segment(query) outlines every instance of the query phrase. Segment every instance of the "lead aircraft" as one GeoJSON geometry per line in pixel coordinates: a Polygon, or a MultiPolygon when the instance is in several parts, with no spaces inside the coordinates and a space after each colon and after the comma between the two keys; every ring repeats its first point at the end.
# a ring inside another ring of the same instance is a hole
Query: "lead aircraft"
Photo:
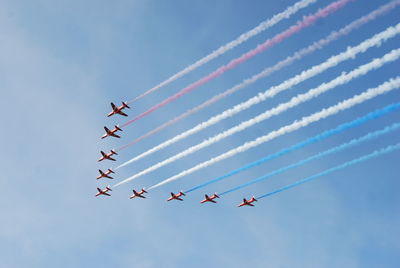
{"type": "Polygon", "coordinates": [[[98,192],[95,196],[96,196],[96,197],[100,195],[104,195],[111,196],[108,192],[107,194],[108,191],[112,191],[110,187],[108,185],[106,188],[102,190],[99,188],[97,188],[98,192]]]}

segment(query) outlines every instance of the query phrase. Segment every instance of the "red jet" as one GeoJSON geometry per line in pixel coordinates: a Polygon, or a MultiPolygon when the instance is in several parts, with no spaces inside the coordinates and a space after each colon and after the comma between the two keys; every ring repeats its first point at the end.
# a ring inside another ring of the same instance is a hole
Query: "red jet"
{"type": "Polygon", "coordinates": [[[117,154],[114,150],[111,150],[110,153],[106,154],[102,151],[101,152],[102,156],[99,160],[98,158],[98,162],[99,162],[106,159],[113,161],[117,161],[115,159],[110,156],[114,155],[118,155],[117,154]]]}
{"type": "Polygon", "coordinates": [[[254,204],[251,204],[256,201],[258,200],[253,196],[250,200],[246,200],[246,198],[243,198],[243,202],[237,206],[239,207],[246,206],[244,205],[250,206],[254,206],[254,204]]]}
{"type": "Polygon", "coordinates": [[[148,192],[143,189],[145,188],[142,188],[140,192],[138,192],[133,189],[133,195],[129,197],[131,198],[129,199],[132,199],[136,197],[145,198],[147,197],[143,196],[144,193],[146,193],[148,192]]]}
{"type": "Polygon", "coordinates": [[[115,134],[115,132],[120,131],[122,131],[121,127],[120,129],[116,124],[113,130],[111,130],[106,127],[104,127],[104,128],[106,132],[101,138],[102,139],[107,138],[105,137],[112,136],[118,138],[120,138],[120,136],[115,134]]]}
{"type": "Polygon", "coordinates": [[[110,168],[105,172],[103,172],[103,171],[99,169],[99,171],[100,175],[95,179],[99,179],[105,177],[111,179],[113,179],[113,177],[109,176],[109,174],[114,173],[116,173],[110,168]]]}
{"type": "Polygon", "coordinates": [[[121,111],[125,108],[130,108],[127,104],[126,102],[122,102],[122,105],[120,107],[116,107],[114,103],[111,103],[112,111],[113,112],[110,112],[107,116],[109,117],[115,114],[119,114],[125,116],[129,116],[123,112],[121,111]]]}
{"type": "Polygon", "coordinates": [[[108,191],[112,191],[110,187],[109,189],[108,185],[104,190],[102,190],[99,188],[97,188],[98,192],[95,196],[96,196],[96,197],[100,195],[104,195],[111,196],[108,192],[107,194],[108,191]]]}
{"type": "Polygon", "coordinates": [[[216,203],[216,201],[212,199],[219,198],[219,197],[215,192],[210,198],[206,193],[205,195],[205,199],[200,202],[201,203],[209,202],[216,203]]]}
{"type": "Polygon", "coordinates": [[[184,196],[186,195],[181,191],[177,194],[173,194],[175,193],[171,192],[171,197],[166,200],[169,201],[176,199],[175,200],[183,201],[184,200],[179,197],[184,196]]]}

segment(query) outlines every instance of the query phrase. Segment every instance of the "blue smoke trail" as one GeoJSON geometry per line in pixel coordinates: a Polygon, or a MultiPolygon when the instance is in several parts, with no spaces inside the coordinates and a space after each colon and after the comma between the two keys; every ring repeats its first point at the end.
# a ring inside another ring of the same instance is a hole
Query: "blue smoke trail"
{"type": "Polygon", "coordinates": [[[302,165],[312,161],[317,160],[328,155],[342,151],[346,149],[360,144],[360,143],[368,141],[372,139],[380,137],[382,135],[387,134],[400,128],[400,123],[395,123],[390,126],[378,131],[372,132],[360,138],[354,139],[348,142],[335,147],[295,163],[277,170],[253,180],[249,181],[231,189],[224,192],[218,195],[221,196],[230,193],[245,187],[261,181],[269,178],[273,176],[287,171],[293,168],[298,167],[302,165]]]}
{"type": "Polygon", "coordinates": [[[300,185],[328,174],[351,166],[355,164],[359,163],[375,158],[384,154],[392,152],[392,151],[400,149],[400,143],[397,144],[388,146],[388,147],[375,151],[372,153],[350,161],[317,174],[304,179],[298,181],[294,183],[278,189],[272,192],[263,195],[256,198],[259,199],[264,198],[275,194],[289,189],[300,185]]]}
{"type": "Polygon", "coordinates": [[[187,193],[199,189],[213,183],[217,182],[251,168],[286,154],[302,148],[307,145],[315,143],[334,135],[338,134],[346,130],[360,125],[370,120],[379,118],[389,113],[400,109],[400,102],[393,104],[389,105],[381,109],[376,110],[364,116],[350,122],[344,123],[333,129],[324,132],[316,136],[310,138],[301,142],[270,155],[256,161],[245,166],[232,171],[226,174],[211,180],[200,185],[192,188],[184,192],[187,193]]]}

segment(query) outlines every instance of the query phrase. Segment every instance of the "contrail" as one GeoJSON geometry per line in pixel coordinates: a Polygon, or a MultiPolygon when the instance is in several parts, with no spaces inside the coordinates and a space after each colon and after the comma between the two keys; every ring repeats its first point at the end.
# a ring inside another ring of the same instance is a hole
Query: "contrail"
{"type": "MultiPolygon", "coordinates": [[[[163,124],[129,143],[117,149],[119,151],[131,146],[152,135],[158,132],[201,110],[214,103],[255,82],[259,79],[266,77],[286,66],[287,66],[318,49],[322,49],[326,45],[332,42],[358,28],[370,21],[382,15],[391,10],[400,4],[400,0],[395,0],[382,6],[368,14],[354,21],[338,31],[333,31],[329,36],[314,43],[308,47],[302,49],[271,67],[268,67],[258,74],[253,76],[250,78],[245,80],[241,83],[215,96],[196,107],[163,124]]],[[[168,146],[192,134],[190,130],[181,134],[155,147],[135,158],[131,161],[136,161],[143,157],[168,146]]],[[[117,167],[122,167],[125,163],[117,167]]]]}
{"type": "Polygon", "coordinates": [[[173,95],[132,119],[123,124],[122,128],[134,122],[155,111],[169,103],[183,96],[191,91],[213,79],[218,77],[227,71],[250,59],[260,53],[270,48],[303,29],[313,24],[320,19],[327,16],[341,8],[353,0],[339,0],[334,2],[322,9],[321,9],[313,15],[305,17],[302,21],[298,22],[285,31],[259,45],[255,48],[235,59],[230,61],[227,65],[223,65],[213,72],[188,86],[177,93],[173,95]]]}
{"type": "Polygon", "coordinates": [[[396,130],[400,129],[400,123],[395,123],[390,126],[378,131],[372,132],[360,138],[354,139],[349,142],[340,145],[310,157],[272,172],[268,174],[242,184],[229,190],[223,192],[218,195],[221,196],[238,190],[253,184],[267,179],[271,177],[285,172],[315,160],[318,160],[324,157],[334,153],[340,152],[351,147],[358,145],[364,142],[369,141],[373,139],[378,138],[383,135],[390,133],[396,130]]]}
{"type": "Polygon", "coordinates": [[[251,38],[252,37],[259,34],[264,31],[278,23],[284,19],[288,19],[294,14],[313,3],[314,3],[318,0],[302,0],[289,7],[282,12],[273,16],[272,18],[262,22],[257,26],[249,31],[240,35],[239,37],[232,41],[222,46],[208,55],[182,70],[156,86],[148,90],[128,103],[132,103],[140,99],[153,92],[170,83],[194,70],[230,50],[251,38]]]}
{"type": "Polygon", "coordinates": [[[400,149],[400,143],[397,144],[393,145],[392,145],[382,149],[374,151],[373,153],[369,154],[353,160],[349,161],[345,163],[324,171],[315,175],[309,177],[298,181],[294,183],[278,189],[272,192],[265,194],[261,196],[257,197],[257,199],[261,199],[287,190],[305,183],[318,178],[322,176],[327,175],[333,172],[338,171],[356,164],[372,159],[377,157],[400,149]]]}
{"type": "Polygon", "coordinates": [[[291,146],[283,149],[258,160],[241,167],[221,176],[208,181],[202,184],[192,188],[183,193],[188,193],[225,179],[259,165],[285,155],[292,152],[303,148],[308,145],[316,143],[326,139],[330,137],[341,133],[347,130],[358,126],[368,122],[373,119],[377,119],[389,113],[396,111],[400,109],[400,102],[393,104],[389,105],[381,109],[376,110],[364,116],[349,122],[340,125],[333,129],[327,130],[322,133],[291,146]]]}
{"type": "MultiPolygon", "coordinates": [[[[208,160],[169,178],[153,186],[147,189],[152,189],[181,178],[201,169],[207,167],[225,159],[229,158],[239,153],[244,152],[252,148],[274,139],[285,134],[289,133],[313,123],[344,110],[348,109],[355,105],[362,103],[370,99],[393,90],[400,87],[400,77],[395,77],[375,88],[371,88],[364,92],[330,107],[324,109],[309,116],[303,117],[300,121],[295,120],[292,124],[284,126],[277,130],[271,132],[252,141],[244,143],[244,144],[209,160],[208,160]]],[[[120,185],[137,177],[139,173],[119,183],[120,185]]]]}
{"type": "Polygon", "coordinates": [[[338,86],[349,82],[353,79],[366,74],[370,71],[381,67],[386,63],[397,60],[400,56],[400,49],[396,49],[386,54],[381,58],[372,60],[371,62],[363,65],[348,73],[343,73],[339,76],[328,83],[324,83],[317,87],[308,91],[307,93],[299,94],[290,100],[262,113],[255,117],[239,124],[225,131],[205,140],[204,141],[185,150],[148,168],[143,174],[143,175],[162,167],[166,165],[189,155],[197,151],[213,144],[234,134],[244,130],[271,117],[286,111],[300,104],[316,97],[323,93],[328,91],[338,86]]]}
{"type": "MultiPolygon", "coordinates": [[[[306,70],[290,79],[289,79],[277,86],[272,87],[264,92],[257,95],[240,104],[228,109],[221,113],[174,137],[119,165],[116,169],[118,169],[141,159],[151,154],[169,146],[206,128],[253,106],[254,105],[273,97],[277,94],[294,86],[330,68],[335,66],[348,59],[352,59],[361,53],[372,47],[377,46],[400,33],[400,23],[393,27],[389,27],[384,31],[375,35],[371,38],[366,40],[354,47],[350,47],[345,51],[337,55],[330,57],[329,59],[322,63],[306,70]]],[[[122,147],[116,150],[118,151],[136,143],[146,137],[159,131],[165,127],[171,122],[177,120],[175,119],[139,138],[133,142],[122,147]]],[[[332,38],[328,37],[315,43],[309,47],[314,49],[332,38]]],[[[338,32],[340,34],[349,31],[344,29],[354,28],[347,26],[338,32]]],[[[309,51],[308,47],[295,54],[290,58],[295,58],[297,54],[302,54],[301,51],[309,51]]],[[[336,32],[335,32],[329,36],[335,36],[336,32]]],[[[178,116],[178,121],[183,118],[178,116]]],[[[400,4],[400,0],[395,2],[400,4]]],[[[370,14],[376,14],[375,11],[370,14]]]]}

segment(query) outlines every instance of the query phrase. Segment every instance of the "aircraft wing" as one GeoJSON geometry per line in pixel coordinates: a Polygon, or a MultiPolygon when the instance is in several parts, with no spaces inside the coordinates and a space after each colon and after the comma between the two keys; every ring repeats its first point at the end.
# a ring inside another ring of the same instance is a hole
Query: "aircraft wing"
{"type": "Polygon", "coordinates": [[[212,200],[208,200],[211,202],[216,203],[216,201],[212,200]]]}
{"type": "Polygon", "coordinates": [[[111,133],[108,135],[118,138],[120,138],[120,136],[113,133],[111,133]]]}
{"type": "Polygon", "coordinates": [[[117,108],[114,103],[111,103],[111,106],[114,111],[116,108],[117,108]]]}
{"type": "Polygon", "coordinates": [[[97,189],[100,193],[101,191],[101,189],[97,187],[97,189]]]}
{"type": "Polygon", "coordinates": [[[106,177],[110,179],[114,179],[110,176],[108,175],[103,176],[106,177]]]}
{"type": "Polygon", "coordinates": [[[253,204],[249,203],[246,205],[251,206],[255,206],[253,204]]]}
{"type": "Polygon", "coordinates": [[[103,193],[104,195],[111,196],[111,195],[107,193],[103,193]]]}
{"type": "Polygon", "coordinates": [[[145,196],[139,195],[137,196],[141,198],[147,198],[145,196]]]}
{"type": "Polygon", "coordinates": [[[128,115],[121,111],[117,111],[117,113],[124,116],[128,116],[128,115]]]}
{"type": "Polygon", "coordinates": [[[180,201],[182,201],[184,200],[178,197],[176,197],[174,198],[180,201]]]}
{"type": "Polygon", "coordinates": [[[110,157],[106,158],[112,161],[116,161],[114,158],[110,157]]]}

